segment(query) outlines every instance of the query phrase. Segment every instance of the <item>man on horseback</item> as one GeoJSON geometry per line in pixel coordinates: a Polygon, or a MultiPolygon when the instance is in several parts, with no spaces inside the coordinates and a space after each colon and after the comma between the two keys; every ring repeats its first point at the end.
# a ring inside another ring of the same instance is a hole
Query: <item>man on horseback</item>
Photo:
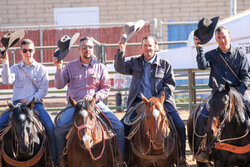
{"type": "MultiPolygon", "coordinates": [[[[35,103],[34,110],[37,110],[39,113],[39,117],[44,125],[48,135],[50,144],[50,148],[52,157],[54,164],[56,161],[56,149],[54,131],[54,125],[50,116],[46,110],[45,110],[43,105],[42,100],[46,95],[48,91],[49,80],[48,76],[48,72],[46,68],[42,65],[34,60],[33,56],[35,52],[34,43],[31,39],[24,39],[21,44],[20,54],[22,55],[22,61],[18,64],[14,65],[9,68],[9,63],[7,51],[2,59],[1,57],[0,60],[3,64],[2,76],[3,84],[13,84],[13,95],[11,99],[14,105],[21,103],[29,104],[34,97],[35,103]]],[[[11,110],[1,115],[0,120],[0,129],[2,129],[4,124],[8,121],[11,110]]]]}
{"type": "MultiPolygon", "coordinates": [[[[173,71],[171,66],[169,62],[165,60],[160,59],[155,53],[157,42],[153,36],[147,36],[142,39],[142,55],[140,56],[126,61],[125,56],[126,42],[122,40],[119,41],[119,45],[120,49],[116,53],[114,65],[116,71],[122,74],[128,75],[132,75],[132,80],[129,92],[128,100],[127,105],[127,111],[133,106],[134,106],[142,101],[141,93],[147,98],[149,98],[153,96],[157,97],[161,97],[161,92],[164,91],[166,95],[164,104],[165,110],[172,119],[175,125],[180,137],[181,143],[181,154],[185,157],[185,145],[186,141],[185,126],[183,122],[179,116],[177,112],[174,100],[173,92],[175,87],[175,83],[173,71]]],[[[181,163],[185,164],[185,158],[182,158],[182,162],[181,163]]]]}
{"type": "MultiPolygon", "coordinates": [[[[199,69],[204,70],[208,68],[211,68],[210,76],[209,81],[209,85],[212,89],[212,94],[215,89],[213,86],[213,77],[217,81],[218,86],[224,85],[227,83],[234,87],[241,93],[245,103],[249,106],[249,102],[248,98],[244,95],[247,89],[249,81],[249,65],[248,60],[246,56],[243,52],[238,49],[231,46],[230,41],[231,39],[229,30],[224,26],[219,26],[215,31],[215,37],[218,44],[218,48],[212,50],[204,53],[202,46],[204,43],[200,38],[202,37],[194,36],[194,43],[196,47],[197,53],[197,64],[199,69]]],[[[206,131],[205,132],[205,127],[207,123],[207,117],[209,113],[206,104],[201,111],[201,113],[197,121],[196,125],[198,129],[199,135],[205,135],[206,131]]],[[[204,162],[208,162],[207,158],[206,149],[200,149],[195,157],[197,161],[204,162]]],[[[205,148],[205,142],[202,142],[201,148],[205,148]]]]}
{"type": "MultiPolygon", "coordinates": [[[[54,63],[57,67],[55,78],[55,84],[56,88],[61,89],[68,85],[67,96],[67,100],[70,97],[76,101],[82,100],[82,99],[86,100],[91,101],[94,95],[97,100],[96,104],[104,113],[110,121],[114,130],[116,134],[119,147],[123,156],[124,144],[125,137],[124,134],[124,126],[115,115],[102,101],[103,99],[107,98],[110,88],[110,81],[107,69],[104,65],[100,63],[93,59],[94,55],[94,47],[93,40],[88,37],[84,37],[80,39],[80,44],[78,48],[80,56],[77,60],[70,62],[63,68],[63,61],[58,61],[58,59],[54,57],[54,63]]],[[[74,108],[69,103],[67,107],[61,114],[56,124],[55,134],[57,142],[57,156],[59,161],[62,154],[63,149],[65,145],[65,136],[67,132],[69,127],[67,125],[71,124],[73,120],[74,108]]]]}

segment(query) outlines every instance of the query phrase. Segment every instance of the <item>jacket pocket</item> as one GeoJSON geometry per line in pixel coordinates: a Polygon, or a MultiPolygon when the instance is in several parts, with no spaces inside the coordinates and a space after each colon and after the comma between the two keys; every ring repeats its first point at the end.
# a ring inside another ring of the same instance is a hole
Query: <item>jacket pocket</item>
{"type": "Polygon", "coordinates": [[[164,78],[165,70],[166,69],[156,69],[155,73],[155,77],[158,78],[164,78]]]}

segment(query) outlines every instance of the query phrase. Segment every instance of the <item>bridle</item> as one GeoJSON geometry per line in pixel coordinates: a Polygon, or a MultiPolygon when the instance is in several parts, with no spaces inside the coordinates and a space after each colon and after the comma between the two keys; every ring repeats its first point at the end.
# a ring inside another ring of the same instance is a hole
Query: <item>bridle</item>
{"type": "Polygon", "coordinates": [[[103,145],[102,150],[99,156],[95,157],[94,156],[90,147],[88,150],[88,151],[91,156],[93,160],[97,160],[101,158],[104,152],[105,148],[105,140],[104,131],[103,127],[99,121],[95,113],[95,111],[90,111],[92,112],[88,112],[93,116],[93,124],[91,125],[87,124],[83,124],[79,126],[76,123],[76,121],[74,121],[74,124],[77,130],[78,137],[81,141],[82,136],[81,138],[80,134],[80,130],[86,129],[86,128],[91,130],[91,134],[93,134],[96,128],[96,127],[98,123],[101,127],[102,133],[102,139],[103,145]]]}
{"type": "MultiPolygon", "coordinates": [[[[175,140],[173,140],[173,142],[169,150],[167,152],[165,146],[165,141],[167,137],[167,135],[163,135],[162,142],[162,153],[153,155],[151,154],[150,153],[152,146],[154,147],[154,138],[153,140],[149,130],[149,127],[146,122],[147,122],[145,117],[145,112],[143,112],[144,114],[142,116],[141,120],[143,120],[145,121],[146,130],[146,134],[150,142],[146,152],[143,152],[141,148],[141,150],[139,150],[134,146],[133,141],[130,142],[132,151],[134,154],[143,159],[152,160],[158,160],[166,158],[173,152],[175,144],[175,140]]],[[[166,125],[168,121],[168,119],[166,115],[165,115],[161,120],[162,122],[163,120],[166,125]]],[[[136,128],[137,130],[132,134],[138,133],[138,131],[136,131],[140,128],[136,128]]],[[[141,122],[139,124],[143,123],[143,121],[139,121],[141,122]]],[[[131,136],[129,137],[131,137],[130,139],[133,137],[131,136]]],[[[139,137],[141,138],[140,135],[139,137]]]]}
{"type": "Polygon", "coordinates": [[[222,121],[218,124],[217,129],[217,133],[214,139],[216,141],[221,143],[227,141],[232,141],[241,139],[247,136],[249,132],[249,130],[247,127],[245,134],[241,136],[232,138],[225,139],[221,139],[221,134],[222,136],[223,129],[225,126],[226,119],[227,120],[231,120],[231,118],[230,111],[234,108],[232,102],[231,97],[229,101],[227,104],[224,108],[223,110],[224,112],[224,117],[222,121]]]}
{"type": "MultiPolygon", "coordinates": [[[[14,129],[12,124],[8,124],[10,125],[5,128],[7,129],[2,131],[5,133],[1,134],[1,138],[10,130],[11,133],[14,134],[14,138],[16,142],[15,142],[17,150],[15,153],[14,150],[13,145],[12,148],[13,152],[12,152],[14,159],[8,155],[7,154],[5,151],[4,146],[4,141],[1,142],[0,157],[2,157],[5,161],[7,163],[10,165],[14,166],[25,167],[33,166],[33,165],[37,164],[46,152],[46,148],[47,140],[46,134],[44,133],[44,129],[40,122],[38,122],[38,120],[34,118],[30,121],[32,122],[33,129],[37,128],[40,134],[41,132],[43,139],[40,148],[36,154],[30,159],[25,161],[20,161],[16,160],[19,155],[18,156],[19,151],[19,147],[17,138],[17,134],[14,129]]],[[[30,147],[30,150],[29,155],[32,156],[34,152],[34,143],[33,139],[32,139],[32,143],[30,147]]],[[[29,138],[32,138],[34,137],[30,135],[29,138]]],[[[34,131],[31,133],[32,134],[34,131]]]]}
{"type": "MultiPolygon", "coordinates": [[[[149,141],[149,147],[147,153],[150,151],[151,147],[152,144],[153,148],[156,148],[155,142],[155,138],[152,138],[152,136],[150,132],[149,127],[147,123],[147,121],[145,122],[146,128],[146,134],[149,139],[150,143],[149,141]]],[[[160,148],[164,149],[162,150],[165,151],[165,144],[166,136],[164,133],[162,136],[162,144],[160,148]]],[[[162,122],[164,123],[162,124],[167,125],[168,120],[167,119],[166,115],[162,118],[161,118],[160,122],[164,121],[162,122]]],[[[155,131],[157,131],[156,128],[155,131]]]]}

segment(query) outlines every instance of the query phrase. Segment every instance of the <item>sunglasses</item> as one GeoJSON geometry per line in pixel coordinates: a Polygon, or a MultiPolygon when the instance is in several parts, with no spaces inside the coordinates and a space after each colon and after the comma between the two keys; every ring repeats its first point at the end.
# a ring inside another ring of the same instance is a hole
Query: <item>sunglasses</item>
{"type": "Polygon", "coordinates": [[[82,45],[81,47],[83,50],[88,49],[93,49],[93,46],[87,45],[82,45]]]}
{"type": "Polygon", "coordinates": [[[23,54],[24,53],[27,53],[27,51],[31,53],[33,52],[33,49],[22,49],[23,54]]]}

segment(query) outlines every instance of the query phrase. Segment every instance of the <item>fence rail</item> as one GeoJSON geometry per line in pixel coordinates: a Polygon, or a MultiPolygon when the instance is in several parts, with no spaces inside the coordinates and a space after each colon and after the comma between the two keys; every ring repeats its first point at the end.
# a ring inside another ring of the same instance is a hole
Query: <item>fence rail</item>
{"type": "MultiPolygon", "coordinates": [[[[176,101],[178,101],[178,98],[185,98],[186,96],[186,100],[182,101],[176,103],[177,108],[182,109],[190,110],[191,111],[196,105],[197,99],[196,94],[199,93],[207,93],[211,90],[210,89],[207,85],[208,84],[199,85],[195,84],[195,78],[204,77],[204,76],[208,78],[208,71],[202,72],[200,70],[194,69],[183,69],[179,70],[174,70],[175,76],[177,82],[180,80],[187,81],[188,84],[177,85],[174,93],[176,98],[176,101]]],[[[55,107],[51,104],[48,108],[46,105],[46,109],[49,111],[59,111],[65,107],[66,106],[65,102],[66,102],[66,89],[60,90],[58,90],[54,88],[49,88],[48,93],[44,100],[46,103],[53,103],[52,100],[56,105],[56,101],[60,102],[65,104],[64,106],[55,107]]],[[[127,99],[129,89],[127,88],[124,88],[120,89],[111,89],[110,94],[110,95],[107,100],[108,105],[112,110],[120,109],[124,110],[126,107],[126,100],[122,100],[122,105],[120,106],[116,106],[116,93],[121,93],[122,95],[122,99],[127,99]]],[[[0,93],[1,98],[0,99],[0,103],[4,103],[5,101],[5,105],[7,108],[7,100],[10,100],[12,94],[12,90],[8,89],[10,90],[1,90],[0,93]]],[[[54,75],[54,73],[50,73],[50,77],[54,75]]],[[[114,72],[109,72],[111,73],[111,75],[116,73],[114,72]]],[[[52,79],[51,78],[50,82],[54,80],[52,79]]],[[[4,109],[0,109],[1,112],[4,109]]]]}

